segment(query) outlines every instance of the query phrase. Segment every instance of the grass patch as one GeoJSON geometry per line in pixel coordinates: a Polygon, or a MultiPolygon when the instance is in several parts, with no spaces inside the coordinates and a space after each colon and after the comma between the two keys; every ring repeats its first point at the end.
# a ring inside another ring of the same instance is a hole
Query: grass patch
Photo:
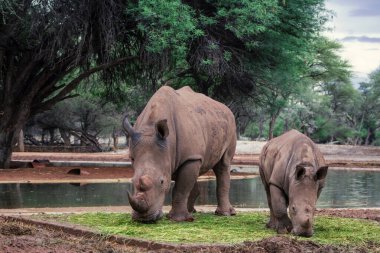
{"type": "MultiPolygon", "coordinates": [[[[246,241],[256,241],[276,235],[275,231],[265,228],[265,224],[268,219],[268,213],[258,212],[248,212],[246,213],[240,213],[234,217],[224,217],[216,216],[210,213],[199,213],[195,214],[195,221],[190,223],[189,222],[179,223],[170,221],[165,218],[154,224],[143,224],[132,221],[130,214],[106,213],[92,213],[54,216],[54,219],[82,225],[94,228],[105,234],[115,234],[132,237],[164,242],[183,243],[238,243],[246,241]]],[[[367,242],[371,242],[380,243],[380,223],[364,220],[323,216],[317,216],[315,221],[314,228],[315,233],[313,237],[305,239],[324,244],[345,245],[351,245],[356,246],[363,245],[367,242]]],[[[301,237],[296,237],[301,240],[306,240],[301,237]]],[[[295,236],[288,235],[289,237],[296,238],[295,236]]],[[[44,218],[50,219],[46,215],[44,218]]]]}
{"type": "Polygon", "coordinates": [[[377,222],[368,220],[360,219],[344,218],[324,216],[317,216],[314,225],[314,229],[315,233],[311,240],[324,244],[357,245],[363,245],[367,242],[371,241],[372,242],[380,243],[380,224],[377,222]]]}

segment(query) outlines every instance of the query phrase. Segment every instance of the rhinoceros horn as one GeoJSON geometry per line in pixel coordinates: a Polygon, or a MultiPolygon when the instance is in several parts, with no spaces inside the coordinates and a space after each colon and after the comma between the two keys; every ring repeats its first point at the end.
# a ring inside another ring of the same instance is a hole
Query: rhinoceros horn
{"type": "Polygon", "coordinates": [[[127,192],[128,196],[129,202],[132,208],[136,211],[140,213],[146,212],[149,208],[147,205],[146,201],[136,199],[135,197],[131,196],[130,192],[129,191],[127,192]]]}
{"type": "Polygon", "coordinates": [[[123,126],[125,130],[129,136],[133,136],[133,135],[135,132],[130,123],[129,122],[127,117],[125,117],[123,121],[123,126]]]}

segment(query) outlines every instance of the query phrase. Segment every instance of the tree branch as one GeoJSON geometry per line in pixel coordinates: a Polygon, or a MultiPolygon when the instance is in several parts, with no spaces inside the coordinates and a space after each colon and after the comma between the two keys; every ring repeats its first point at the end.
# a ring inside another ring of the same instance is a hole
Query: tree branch
{"type": "Polygon", "coordinates": [[[66,99],[77,97],[80,95],[78,94],[71,94],[73,95],[68,95],[63,97],[59,100],[54,103],[50,103],[46,104],[44,102],[42,106],[40,103],[40,106],[34,107],[31,110],[31,114],[34,114],[43,112],[50,109],[55,103],[62,101],[66,99]]]}
{"type": "Polygon", "coordinates": [[[65,99],[66,95],[75,89],[80,82],[94,73],[101,71],[108,68],[114,67],[118,65],[124,64],[127,61],[132,60],[138,58],[135,56],[129,56],[131,57],[127,57],[121,58],[110,63],[100,65],[89,70],[81,74],[66,85],[65,86],[58,94],[48,100],[43,102],[40,106],[47,108],[56,103],[65,99]]]}

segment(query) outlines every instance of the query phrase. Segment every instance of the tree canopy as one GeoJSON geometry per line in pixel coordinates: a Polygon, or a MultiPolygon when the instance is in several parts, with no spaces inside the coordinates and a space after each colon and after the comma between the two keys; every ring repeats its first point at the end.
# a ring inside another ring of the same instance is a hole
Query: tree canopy
{"type": "MultiPolygon", "coordinates": [[[[130,22],[124,11],[126,7],[124,1],[48,1],[44,0],[31,1],[6,0],[1,3],[0,14],[0,136],[0,167],[7,167],[9,163],[11,148],[17,138],[18,133],[30,116],[47,109],[59,101],[71,97],[71,93],[83,79],[98,71],[105,70],[133,59],[136,53],[134,45],[130,43],[129,38],[133,32],[130,22]]],[[[116,78],[122,75],[123,69],[119,68],[112,71],[103,71],[100,76],[103,81],[111,85],[116,78]]]]}
{"type": "Polygon", "coordinates": [[[248,125],[259,130],[261,137],[266,127],[270,138],[278,133],[282,123],[284,129],[297,128],[321,141],[335,140],[347,137],[346,130],[350,128],[350,135],[358,144],[365,134],[366,143],[373,143],[378,127],[375,119],[356,112],[351,108],[360,108],[368,112],[376,102],[376,74],[357,91],[351,84],[349,65],[337,55],[340,45],[321,36],[325,24],[331,13],[325,9],[324,0],[301,0],[289,1],[267,0],[224,0],[142,0],[138,1],[118,0],[105,1],[73,0],[62,1],[54,0],[5,0],[0,3],[0,168],[8,166],[12,147],[20,131],[31,117],[49,109],[59,101],[87,93],[88,89],[94,89],[94,94],[108,102],[114,103],[118,109],[123,108],[135,117],[142,109],[149,97],[162,85],[172,85],[175,89],[188,84],[194,89],[227,104],[234,112],[241,133],[248,125]],[[349,128],[338,131],[336,126],[343,123],[349,128]],[[336,129],[334,133],[325,129],[336,129]],[[364,129],[372,133],[364,134],[364,129]],[[82,90],[77,89],[81,83],[82,90]],[[334,104],[330,109],[328,103],[334,104]]]}

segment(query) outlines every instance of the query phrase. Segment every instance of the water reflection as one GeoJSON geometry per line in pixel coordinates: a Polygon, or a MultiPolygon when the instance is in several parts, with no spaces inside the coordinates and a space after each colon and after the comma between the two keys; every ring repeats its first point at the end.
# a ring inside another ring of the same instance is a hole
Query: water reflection
{"type": "MultiPolygon", "coordinates": [[[[0,208],[10,208],[51,207],[88,206],[107,206],[128,205],[128,201],[126,192],[132,190],[132,186],[127,183],[99,183],[95,184],[88,184],[80,186],[68,184],[0,184],[0,208]]],[[[329,171],[325,188],[322,193],[318,202],[318,207],[380,207],[380,172],[333,171],[329,171]]],[[[231,185],[230,198],[233,205],[237,207],[245,207],[256,208],[267,207],[265,192],[263,186],[259,177],[251,179],[232,180],[231,185]]],[[[203,181],[199,182],[201,194],[197,201],[197,205],[217,205],[215,191],[216,181],[203,181]]],[[[171,204],[171,192],[165,200],[165,204],[171,204]]]]}
{"type": "Polygon", "coordinates": [[[326,186],[322,193],[318,202],[318,207],[380,207],[380,172],[336,171],[329,171],[326,186]]]}

